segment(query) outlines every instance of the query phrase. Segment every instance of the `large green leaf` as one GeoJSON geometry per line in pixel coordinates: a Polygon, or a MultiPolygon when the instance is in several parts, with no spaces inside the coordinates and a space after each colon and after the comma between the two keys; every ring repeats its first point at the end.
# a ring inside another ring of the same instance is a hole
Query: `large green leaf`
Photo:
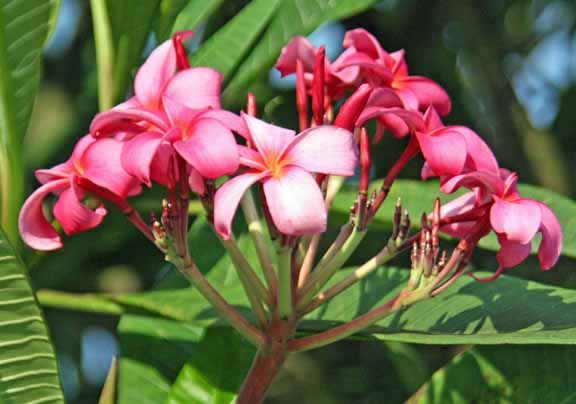
{"type": "MultiPolygon", "coordinates": [[[[389,231],[392,226],[393,213],[397,198],[401,197],[403,207],[409,210],[412,217],[412,224],[416,227],[419,223],[418,219],[423,212],[430,212],[435,199],[439,196],[444,203],[454,199],[455,195],[447,195],[439,193],[439,184],[435,181],[396,180],[388,197],[379,210],[372,225],[371,229],[389,231]]],[[[524,184],[519,184],[519,190],[522,196],[536,199],[545,202],[554,211],[563,227],[564,241],[562,254],[576,259],[576,203],[569,198],[536,186],[524,184]]],[[[330,225],[336,227],[341,226],[349,217],[350,208],[353,204],[357,194],[357,187],[345,187],[338,195],[331,210],[330,225]]],[[[498,250],[499,246],[496,238],[492,233],[489,237],[483,238],[480,242],[480,247],[492,250],[498,250]]],[[[377,189],[381,183],[377,181],[372,184],[372,189],[377,189]]]]}
{"type": "Polygon", "coordinates": [[[377,1],[375,0],[344,0],[336,2],[329,0],[312,0],[308,1],[284,0],[261,39],[242,63],[237,73],[224,92],[224,99],[229,100],[240,95],[245,98],[245,88],[259,76],[265,74],[273,65],[280,53],[282,47],[295,35],[307,35],[323,23],[347,17],[361,12],[367,9],[377,1]]]}
{"type": "Polygon", "coordinates": [[[147,404],[154,404],[161,403],[166,399],[172,383],[189,357],[194,353],[204,331],[192,325],[159,318],[133,315],[123,315],[118,327],[121,350],[117,388],[118,404],[130,404],[134,403],[147,404]]]}
{"type": "Polygon", "coordinates": [[[252,359],[255,353],[255,348],[229,328],[212,328],[207,330],[196,351],[184,366],[172,387],[167,400],[167,404],[228,404],[232,403],[241,385],[244,376],[248,370],[252,359]]]}
{"type": "Polygon", "coordinates": [[[208,39],[198,51],[191,56],[190,61],[193,66],[208,66],[219,70],[226,78],[241,61],[241,60],[263,30],[277,8],[283,2],[280,0],[254,0],[242,9],[236,16],[217,32],[208,39]]]}
{"type": "Polygon", "coordinates": [[[213,13],[217,10],[224,0],[163,0],[161,4],[161,16],[157,24],[157,36],[159,41],[167,39],[169,35],[173,34],[178,31],[185,30],[194,30],[213,13]]]}
{"type": "Polygon", "coordinates": [[[441,404],[486,403],[502,404],[517,403],[528,404],[551,403],[576,403],[576,386],[573,382],[576,369],[576,348],[571,346],[509,346],[507,347],[477,347],[466,351],[457,356],[446,366],[437,371],[433,376],[407,403],[414,404],[441,404]]]}
{"type": "Polygon", "coordinates": [[[6,239],[5,235],[0,231],[0,393],[0,403],[12,404],[29,403],[35,402],[58,403],[64,402],[58,374],[58,367],[42,313],[37,305],[34,295],[29,283],[24,265],[6,239]]]}
{"type": "Polygon", "coordinates": [[[17,217],[23,195],[23,174],[21,144],[29,122],[40,79],[40,73],[42,51],[59,2],[53,0],[3,0],[0,4],[0,222],[12,242],[18,241],[17,230],[17,217]]]}
{"type": "Polygon", "coordinates": [[[149,0],[145,1],[137,0],[107,0],[107,4],[114,51],[113,74],[114,94],[114,102],[125,100],[125,93],[131,82],[132,75],[140,64],[144,47],[151,31],[160,5],[160,0],[149,0]]]}

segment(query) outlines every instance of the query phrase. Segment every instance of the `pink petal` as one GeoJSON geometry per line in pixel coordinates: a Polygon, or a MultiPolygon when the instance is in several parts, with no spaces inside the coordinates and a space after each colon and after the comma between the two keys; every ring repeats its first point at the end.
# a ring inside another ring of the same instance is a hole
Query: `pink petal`
{"type": "Polygon", "coordinates": [[[441,128],[445,127],[441,119],[436,110],[433,106],[429,106],[426,111],[424,115],[424,119],[426,130],[427,132],[431,132],[441,128]]]}
{"type": "Polygon", "coordinates": [[[315,234],[324,232],[326,228],[327,218],[326,206],[321,191],[313,177],[305,170],[296,166],[290,166],[285,168],[281,176],[277,177],[270,177],[264,180],[264,192],[273,222],[279,231],[284,234],[291,235],[315,234]]]}
{"type": "Polygon", "coordinates": [[[395,91],[398,96],[402,101],[405,108],[409,110],[420,110],[420,104],[417,95],[409,88],[396,88],[395,91]]]}
{"type": "Polygon", "coordinates": [[[191,190],[201,196],[205,193],[205,186],[204,179],[195,169],[191,169],[190,172],[188,180],[189,185],[191,190]]]}
{"type": "Polygon", "coordinates": [[[534,201],[527,199],[521,199],[511,202],[502,199],[498,199],[491,208],[490,217],[492,228],[498,233],[505,235],[508,241],[520,244],[526,244],[530,242],[540,227],[542,214],[539,205],[534,201]]]}
{"type": "Polygon", "coordinates": [[[155,157],[152,161],[150,168],[150,178],[155,182],[168,188],[173,189],[179,178],[179,174],[176,168],[175,157],[175,152],[171,144],[170,144],[165,141],[161,143],[156,152],[155,157]]]}
{"type": "Polygon", "coordinates": [[[186,128],[196,119],[209,109],[208,108],[194,109],[188,107],[180,102],[173,99],[165,95],[162,99],[163,105],[172,127],[186,128]]]}
{"type": "Polygon", "coordinates": [[[82,157],[80,164],[82,170],[81,175],[103,188],[107,189],[119,196],[124,198],[130,195],[134,195],[140,191],[140,186],[137,180],[126,172],[122,166],[121,161],[123,142],[110,138],[104,138],[98,140],[90,145],[86,150],[82,157]]]}
{"type": "Polygon", "coordinates": [[[279,156],[284,148],[295,136],[295,132],[284,128],[266,123],[263,121],[242,113],[242,116],[250,133],[252,141],[263,158],[271,158],[279,156]]]}
{"type": "Polygon", "coordinates": [[[282,48],[281,54],[276,63],[276,68],[281,74],[283,76],[296,73],[296,61],[299,60],[303,63],[304,70],[310,72],[313,70],[314,63],[315,59],[316,49],[305,37],[297,36],[292,38],[288,44],[282,48]]]}
{"type": "Polygon", "coordinates": [[[398,78],[408,76],[408,68],[407,64],[405,60],[405,51],[402,49],[398,50],[389,54],[390,57],[394,62],[392,69],[394,76],[398,78]]]}
{"type": "Polygon", "coordinates": [[[174,143],[174,147],[178,153],[200,173],[203,177],[212,179],[231,174],[237,170],[239,165],[239,159],[236,142],[232,132],[215,119],[203,118],[196,121],[193,126],[189,131],[188,138],[174,143]]]}
{"type": "Polygon", "coordinates": [[[407,89],[411,90],[417,99],[420,109],[424,109],[432,105],[440,115],[447,115],[451,109],[451,101],[445,90],[437,83],[427,78],[418,76],[407,76],[407,77],[396,79],[394,82],[394,87],[400,89],[407,89]]]}
{"type": "Polygon", "coordinates": [[[415,111],[410,111],[400,108],[367,107],[361,114],[356,124],[360,126],[371,119],[376,118],[380,124],[391,131],[397,137],[403,137],[410,132],[412,132],[424,129],[424,124],[421,116],[415,111]]]}
{"type": "Polygon", "coordinates": [[[221,107],[220,99],[223,76],[217,71],[213,69],[205,67],[198,67],[184,70],[177,73],[168,83],[165,90],[165,95],[173,100],[193,109],[199,109],[211,107],[217,109],[221,107]]]}
{"type": "Polygon", "coordinates": [[[462,172],[466,159],[466,141],[460,134],[452,132],[441,132],[430,135],[419,132],[415,132],[423,155],[433,171],[439,175],[457,175],[462,172]]]}
{"type": "MultiPolygon", "coordinates": [[[[468,192],[441,206],[441,218],[447,218],[459,215],[468,211],[474,208],[476,204],[476,195],[472,192],[468,192]]],[[[457,223],[452,223],[441,227],[441,231],[453,237],[462,238],[469,234],[470,231],[475,224],[475,222],[461,222],[457,223]]]]}
{"type": "Polygon", "coordinates": [[[141,104],[149,109],[156,110],[160,108],[161,99],[162,93],[166,85],[176,70],[176,54],[171,40],[167,40],[153,51],[136,75],[134,85],[136,97],[141,104]]]}
{"type": "Polygon", "coordinates": [[[261,155],[256,151],[245,146],[238,145],[238,149],[240,160],[241,165],[256,169],[260,171],[265,171],[267,168],[266,163],[262,159],[261,155]]]}
{"type": "Polygon", "coordinates": [[[62,193],[54,207],[54,216],[62,226],[65,233],[69,235],[88,230],[99,225],[106,214],[105,208],[101,206],[94,211],[91,210],[81,203],[82,193],[74,184],[62,193]]]}
{"type": "Polygon", "coordinates": [[[394,90],[386,87],[379,87],[374,89],[371,94],[367,103],[367,106],[374,107],[383,107],[387,108],[398,107],[402,107],[403,105],[402,101],[394,90]]]}
{"type": "Polygon", "coordinates": [[[530,255],[531,249],[531,243],[529,242],[524,244],[508,241],[499,236],[500,248],[496,256],[497,260],[501,267],[506,268],[514,267],[519,264],[523,261],[530,255]]]}
{"type": "Polygon", "coordinates": [[[68,187],[70,183],[68,179],[62,179],[50,182],[42,186],[29,196],[23,205],[19,215],[19,231],[24,242],[33,249],[44,251],[54,250],[62,247],[61,238],[45,217],[42,208],[42,203],[45,197],[52,192],[59,191],[68,187]]]}
{"type": "Polygon", "coordinates": [[[287,145],[280,158],[281,161],[288,164],[293,164],[312,172],[345,176],[353,176],[357,161],[356,147],[352,133],[347,130],[333,126],[318,126],[313,128],[306,130],[297,136],[287,145]]]}
{"type": "Polygon", "coordinates": [[[121,162],[122,166],[127,173],[133,176],[139,181],[151,187],[150,173],[151,163],[155,158],[157,150],[163,139],[163,135],[156,132],[144,132],[134,137],[123,144],[121,155],[121,162]]]}
{"type": "Polygon", "coordinates": [[[378,59],[384,61],[391,56],[383,49],[377,39],[371,34],[363,28],[357,28],[346,32],[343,42],[343,47],[348,48],[353,47],[359,51],[367,54],[374,59],[378,59]]]}
{"type": "Polygon", "coordinates": [[[90,126],[90,134],[96,138],[115,135],[116,131],[114,130],[119,123],[133,123],[142,124],[142,131],[151,126],[156,127],[162,130],[169,130],[169,125],[165,116],[160,113],[144,109],[136,109],[116,110],[112,109],[98,114],[94,117],[90,126]]]}
{"type": "Polygon", "coordinates": [[[498,173],[499,169],[498,164],[494,155],[488,146],[475,132],[468,128],[463,126],[449,126],[444,129],[460,133],[466,139],[467,159],[466,166],[473,171],[488,171],[498,173]]]}
{"type": "Polygon", "coordinates": [[[542,269],[547,270],[555,265],[561,253],[563,236],[561,226],[557,218],[550,208],[543,203],[539,203],[542,218],[539,231],[542,233],[542,240],[539,247],[538,255],[542,269]]]}
{"type": "Polygon", "coordinates": [[[495,173],[478,171],[455,176],[450,178],[442,183],[440,190],[441,192],[449,194],[454,192],[461,187],[465,187],[469,189],[478,188],[485,190],[488,194],[493,195],[491,194],[501,195],[505,184],[499,176],[493,175],[495,173]]]}
{"type": "Polygon", "coordinates": [[[240,201],[243,195],[250,186],[269,175],[269,171],[263,172],[248,172],[233,178],[224,183],[216,192],[214,200],[214,226],[219,235],[224,239],[229,239],[231,232],[232,221],[240,201]]]}
{"type": "Polygon", "coordinates": [[[352,67],[357,67],[361,69],[363,75],[370,84],[377,85],[384,83],[389,83],[392,79],[392,73],[388,67],[376,61],[364,53],[356,52],[357,53],[352,53],[341,60],[338,67],[339,71],[342,69],[348,69],[352,67]]]}
{"type": "Polygon", "coordinates": [[[229,129],[237,133],[247,139],[250,139],[250,135],[247,127],[244,120],[239,116],[231,112],[225,110],[219,109],[212,109],[203,113],[202,116],[204,118],[209,118],[216,119],[229,129]]]}

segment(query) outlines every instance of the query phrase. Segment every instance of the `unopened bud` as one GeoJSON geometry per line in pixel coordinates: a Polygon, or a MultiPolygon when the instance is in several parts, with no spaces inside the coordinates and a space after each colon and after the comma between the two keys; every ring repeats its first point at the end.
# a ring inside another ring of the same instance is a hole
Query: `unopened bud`
{"type": "Polygon", "coordinates": [[[325,69],[325,47],[322,46],[317,50],[314,68],[312,87],[312,103],[313,117],[316,125],[322,125],[324,122],[324,91],[325,85],[324,81],[325,69]]]}

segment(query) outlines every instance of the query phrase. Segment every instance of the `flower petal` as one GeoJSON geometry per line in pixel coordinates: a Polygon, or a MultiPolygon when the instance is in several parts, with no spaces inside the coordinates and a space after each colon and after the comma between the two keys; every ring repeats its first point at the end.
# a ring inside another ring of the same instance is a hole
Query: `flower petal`
{"type": "Polygon", "coordinates": [[[542,214],[538,203],[528,199],[521,199],[511,202],[501,199],[497,199],[490,211],[490,219],[492,227],[496,232],[506,236],[507,241],[522,244],[526,244],[530,242],[540,227],[542,214]]]}
{"type": "Polygon", "coordinates": [[[454,192],[461,187],[465,187],[469,189],[480,188],[491,197],[492,194],[501,195],[504,187],[504,182],[500,177],[490,172],[477,171],[455,176],[443,181],[440,188],[441,192],[449,194],[454,192]]]}
{"type": "Polygon", "coordinates": [[[190,173],[188,179],[188,183],[189,185],[191,190],[201,196],[205,193],[205,189],[204,178],[199,174],[197,170],[191,168],[190,173]]]}
{"type": "Polygon", "coordinates": [[[316,49],[305,37],[297,36],[292,38],[288,44],[282,48],[281,54],[276,63],[276,69],[280,72],[282,77],[296,72],[296,61],[300,60],[302,63],[305,71],[312,72],[315,60],[316,49]]]}
{"type": "Polygon", "coordinates": [[[42,202],[47,195],[55,191],[60,191],[68,187],[70,183],[68,179],[59,179],[61,180],[52,181],[42,186],[29,196],[23,205],[19,215],[18,221],[20,234],[24,242],[33,249],[44,251],[48,251],[58,249],[63,246],[59,235],[45,217],[42,208],[42,202]]]}
{"type": "Polygon", "coordinates": [[[457,175],[462,172],[466,159],[466,141],[459,133],[448,132],[436,132],[430,134],[415,132],[423,155],[433,171],[438,175],[457,175]]]}
{"type": "Polygon", "coordinates": [[[449,126],[444,129],[460,133],[466,141],[467,156],[467,160],[466,164],[467,168],[473,171],[487,171],[499,174],[499,167],[496,159],[493,153],[487,144],[483,141],[481,137],[469,128],[462,126],[449,126]]]}
{"type": "Polygon", "coordinates": [[[508,241],[499,236],[500,248],[496,256],[497,260],[501,267],[506,268],[514,267],[519,264],[523,261],[530,255],[531,249],[531,243],[529,242],[525,244],[508,241]]]}
{"type": "Polygon", "coordinates": [[[160,107],[162,93],[166,85],[175,72],[176,68],[176,54],[171,40],[167,40],[153,51],[145,62],[138,71],[135,78],[134,85],[135,93],[138,100],[143,106],[153,110],[159,109],[160,107]]]}
{"type": "Polygon", "coordinates": [[[240,201],[243,195],[250,186],[269,175],[268,171],[263,172],[247,172],[231,179],[224,183],[216,192],[214,200],[214,225],[217,232],[223,239],[229,239],[231,232],[232,221],[240,201]]]}
{"type": "Polygon", "coordinates": [[[106,214],[106,210],[102,205],[93,211],[81,203],[82,193],[75,185],[73,185],[64,191],[63,191],[54,207],[54,216],[62,226],[64,232],[68,235],[74,234],[91,229],[99,225],[106,214]]]}
{"type": "MultiPolygon", "coordinates": [[[[169,130],[169,124],[166,117],[160,113],[144,109],[131,109],[119,110],[111,109],[97,114],[92,121],[90,127],[90,134],[96,138],[116,135],[118,124],[141,124],[140,133],[151,126],[156,127],[162,130],[169,130]]],[[[121,125],[124,131],[124,125],[121,125]]]]}
{"type": "MultiPolygon", "coordinates": [[[[472,192],[468,192],[441,206],[441,218],[447,218],[459,215],[473,209],[476,204],[476,195],[472,192]]],[[[469,234],[476,222],[459,222],[457,223],[453,223],[440,227],[442,232],[453,237],[462,238],[469,234]]]]}
{"type": "Polygon", "coordinates": [[[296,165],[312,172],[345,176],[353,176],[357,161],[356,145],[355,145],[352,133],[347,130],[333,126],[318,126],[313,128],[306,130],[297,136],[287,145],[280,158],[283,162],[296,165]]]}
{"type": "Polygon", "coordinates": [[[193,109],[212,108],[218,109],[222,106],[220,102],[221,88],[223,78],[222,74],[215,70],[207,67],[198,67],[184,70],[177,73],[169,82],[166,87],[164,94],[173,100],[193,109]]]}
{"type": "Polygon", "coordinates": [[[555,265],[561,253],[563,237],[561,226],[557,218],[550,208],[542,203],[538,203],[541,210],[542,218],[539,231],[542,233],[542,240],[539,247],[538,254],[539,259],[542,269],[547,270],[555,265]]]}
{"type": "Polygon", "coordinates": [[[123,142],[110,138],[104,138],[98,140],[90,145],[83,154],[80,163],[83,170],[82,176],[123,198],[128,196],[137,194],[140,190],[140,186],[137,179],[128,174],[122,166],[121,161],[123,142]]]}
{"type": "Polygon", "coordinates": [[[408,89],[412,91],[418,101],[419,109],[424,109],[432,105],[440,115],[447,115],[451,109],[451,101],[445,90],[437,83],[427,78],[418,76],[405,76],[407,77],[397,78],[394,82],[394,87],[403,90],[408,89]]]}
{"type": "Polygon", "coordinates": [[[245,146],[239,145],[238,149],[240,160],[240,164],[248,167],[256,169],[260,171],[265,171],[267,168],[265,163],[262,159],[261,155],[255,150],[249,148],[245,146]]]}
{"type": "Polygon", "coordinates": [[[203,177],[212,179],[231,174],[237,170],[239,165],[239,159],[236,141],[231,131],[218,121],[214,119],[207,118],[203,118],[196,121],[193,126],[189,131],[189,138],[174,143],[174,147],[178,153],[200,173],[203,177]]]}
{"type": "Polygon", "coordinates": [[[266,123],[263,121],[243,113],[242,112],[242,117],[251,135],[251,140],[263,157],[279,156],[282,151],[285,147],[295,136],[295,132],[281,127],[266,123]]]}
{"type": "Polygon", "coordinates": [[[121,154],[121,164],[125,171],[149,187],[151,186],[150,173],[151,164],[155,157],[158,148],[162,142],[163,135],[156,132],[144,132],[132,138],[131,140],[124,142],[121,154]]]}
{"type": "Polygon", "coordinates": [[[270,177],[264,180],[264,192],[269,210],[274,224],[281,233],[289,235],[300,235],[321,233],[326,230],[327,218],[326,206],[321,191],[313,177],[305,170],[296,166],[290,166],[285,168],[281,176],[277,177],[270,177]]]}
{"type": "Polygon", "coordinates": [[[359,51],[367,54],[372,58],[383,62],[391,56],[384,50],[383,50],[380,44],[376,38],[366,30],[362,28],[357,28],[346,32],[343,42],[343,47],[348,48],[353,47],[359,51]]]}
{"type": "Polygon", "coordinates": [[[216,119],[229,129],[237,133],[246,139],[250,139],[250,135],[247,127],[244,120],[239,116],[231,112],[225,110],[219,109],[212,109],[203,113],[202,116],[204,118],[209,118],[216,119]]]}

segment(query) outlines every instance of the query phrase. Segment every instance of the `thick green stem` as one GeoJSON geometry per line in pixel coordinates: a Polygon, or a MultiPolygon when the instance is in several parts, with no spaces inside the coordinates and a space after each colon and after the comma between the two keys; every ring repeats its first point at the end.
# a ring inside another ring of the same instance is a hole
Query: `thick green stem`
{"type": "Polygon", "coordinates": [[[300,309],[306,307],[317,293],[341,267],[349,258],[363,239],[367,232],[366,230],[360,230],[355,226],[351,233],[340,249],[334,252],[332,258],[323,263],[321,262],[311,274],[301,291],[298,306],[300,309]]]}
{"type": "Polygon", "coordinates": [[[291,248],[284,246],[279,246],[277,250],[277,260],[279,285],[278,296],[278,310],[281,317],[285,319],[291,317],[293,309],[292,304],[292,287],[291,264],[291,248]]]}
{"type": "Polygon", "coordinates": [[[220,240],[229,254],[236,269],[240,280],[243,286],[249,300],[252,308],[261,324],[265,324],[267,320],[267,316],[262,302],[270,304],[269,294],[265,287],[260,280],[238,247],[233,237],[232,236],[229,240],[220,240]]]}
{"type": "Polygon", "coordinates": [[[114,53],[112,31],[106,3],[106,0],[91,0],[91,8],[95,41],[95,45],[97,56],[98,84],[99,106],[101,111],[111,108],[115,104],[114,95],[114,82],[113,78],[114,70],[114,53]]]}
{"type": "Polygon", "coordinates": [[[271,295],[275,296],[277,292],[278,282],[264,233],[264,226],[258,214],[253,196],[251,191],[247,190],[242,199],[241,202],[242,209],[248,225],[249,232],[253,241],[262,269],[264,275],[271,295]]]}

